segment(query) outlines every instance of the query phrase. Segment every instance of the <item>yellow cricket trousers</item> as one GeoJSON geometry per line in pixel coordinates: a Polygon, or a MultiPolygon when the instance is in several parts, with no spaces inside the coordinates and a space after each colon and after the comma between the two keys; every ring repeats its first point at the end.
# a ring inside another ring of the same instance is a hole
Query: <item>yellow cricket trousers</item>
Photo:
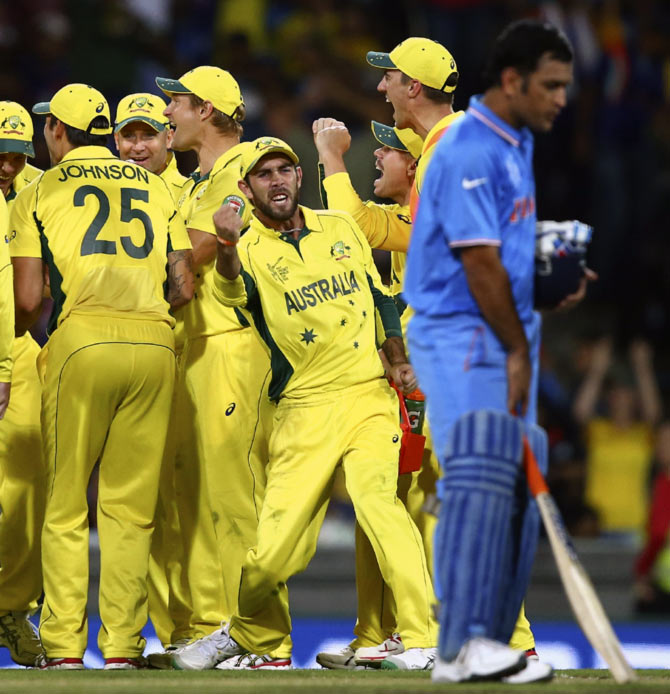
{"type": "Polygon", "coordinates": [[[86,489],[93,466],[100,460],[97,513],[101,568],[99,605],[102,624],[97,642],[105,658],[139,656],[146,643],[140,632],[147,620],[147,574],[160,472],[172,398],[175,368],[173,332],[167,324],[154,321],[75,315],[68,316],[50,338],[42,405],[42,422],[45,457],[51,473],[42,539],[45,600],[39,630],[49,658],[82,657],[87,643],[88,534],[86,489]]]}
{"type": "Polygon", "coordinates": [[[181,435],[181,424],[179,414],[178,398],[184,389],[178,385],[183,377],[179,356],[177,362],[177,374],[161,474],[150,557],[148,586],[149,616],[159,639],[165,647],[183,639],[192,639],[191,621],[193,613],[192,602],[185,569],[183,565],[186,552],[183,541],[179,506],[177,502],[176,457],[181,435]]]}
{"type": "MultiPolygon", "coordinates": [[[[250,328],[187,341],[184,353],[184,370],[187,399],[195,408],[190,420],[194,425],[197,461],[204,487],[205,503],[211,515],[209,522],[213,525],[216,557],[220,567],[217,576],[202,574],[190,581],[191,593],[202,593],[198,600],[204,600],[207,592],[219,591],[220,608],[214,620],[209,620],[209,632],[219,627],[221,621],[228,621],[236,610],[243,563],[250,549],[255,545],[259,517],[265,489],[269,439],[275,407],[269,400],[267,392],[271,376],[269,356],[250,328]]],[[[289,635],[273,655],[277,657],[290,657],[292,648],[289,635]]],[[[285,589],[281,596],[288,610],[288,597],[285,589]]]]}
{"type": "Polygon", "coordinates": [[[398,597],[399,630],[407,648],[432,646],[436,641],[435,625],[431,615],[432,588],[420,535],[402,503],[396,496],[400,433],[397,414],[397,398],[384,379],[333,392],[294,400],[283,398],[277,407],[271,438],[267,485],[259,522],[257,546],[249,552],[244,565],[237,614],[231,619],[230,634],[244,647],[255,653],[267,653],[278,645],[291,628],[290,617],[278,591],[291,576],[305,568],[313,555],[337,466],[342,463],[348,493],[352,500],[358,521],[371,542],[384,579],[398,597]]]}
{"type": "Polygon", "coordinates": [[[41,348],[27,332],[23,337],[16,338],[13,349],[14,366],[12,380],[10,403],[4,418],[0,423],[0,614],[10,611],[33,611],[37,609],[37,601],[42,592],[41,535],[44,513],[47,473],[43,460],[41,442],[40,417],[41,386],[37,371],[36,360],[41,348]]]}
{"type": "MultiPolygon", "coordinates": [[[[397,630],[397,608],[393,594],[384,582],[370,542],[357,523],[356,528],[356,575],[358,603],[356,624],[354,631],[356,637],[350,645],[354,649],[378,645],[397,630]]],[[[433,564],[433,542],[437,520],[435,515],[425,510],[426,499],[436,495],[436,484],[440,474],[439,463],[432,449],[432,443],[427,420],[424,426],[426,442],[421,470],[399,477],[398,494],[416,525],[422,537],[426,557],[432,578],[433,564]]],[[[536,647],[523,604],[509,645],[515,649],[526,650],[536,647]]],[[[432,603],[438,603],[433,594],[432,603]]]]}

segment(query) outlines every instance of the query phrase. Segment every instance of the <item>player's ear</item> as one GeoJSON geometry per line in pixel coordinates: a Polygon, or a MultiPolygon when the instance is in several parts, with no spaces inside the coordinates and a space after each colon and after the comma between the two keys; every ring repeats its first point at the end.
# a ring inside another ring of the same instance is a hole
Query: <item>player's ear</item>
{"type": "Polygon", "coordinates": [[[252,190],[248,184],[243,178],[238,181],[238,186],[242,193],[253,203],[253,194],[252,190]]]}
{"type": "Polygon", "coordinates": [[[523,81],[523,77],[515,67],[506,67],[501,71],[500,76],[501,89],[506,96],[510,97],[521,90],[523,81]]]}
{"type": "Polygon", "coordinates": [[[418,160],[414,159],[411,159],[411,160],[407,167],[406,172],[408,178],[412,179],[415,177],[418,160]]]}
{"type": "Polygon", "coordinates": [[[408,84],[407,87],[408,90],[407,93],[410,98],[416,98],[421,92],[423,87],[421,83],[417,80],[411,79],[408,84]]]}
{"type": "Polygon", "coordinates": [[[166,130],[166,145],[167,149],[171,149],[173,140],[174,138],[174,132],[171,127],[167,127],[166,130]]]}
{"type": "Polygon", "coordinates": [[[200,116],[202,120],[206,120],[213,113],[214,109],[213,104],[209,101],[205,101],[198,106],[199,110],[200,116]]]}
{"type": "Polygon", "coordinates": [[[296,171],[297,185],[298,190],[300,190],[303,176],[301,167],[298,165],[296,165],[295,168],[296,171]]]}
{"type": "Polygon", "coordinates": [[[115,132],[113,135],[114,140],[117,151],[119,151],[119,142],[118,133],[115,132]]]}

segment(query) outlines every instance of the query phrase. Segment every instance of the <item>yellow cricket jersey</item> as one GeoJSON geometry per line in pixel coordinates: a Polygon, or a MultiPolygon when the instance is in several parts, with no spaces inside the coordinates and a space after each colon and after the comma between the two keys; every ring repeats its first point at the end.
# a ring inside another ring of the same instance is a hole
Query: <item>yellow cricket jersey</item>
{"type": "Polygon", "coordinates": [[[7,204],[10,211],[14,200],[19,192],[28,185],[38,176],[42,173],[42,170],[38,168],[26,163],[24,169],[17,175],[13,181],[6,199],[7,204]]]}
{"type": "Polygon", "coordinates": [[[168,152],[168,162],[167,166],[159,176],[166,182],[175,201],[177,203],[182,194],[184,185],[188,179],[178,171],[175,155],[171,152],[168,152]]]}
{"type": "Polygon", "coordinates": [[[352,215],[358,225],[363,232],[372,248],[391,251],[391,294],[395,296],[401,294],[407,251],[411,234],[411,221],[408,205],[402,206],[398,204],[380,204],[370,201],[363,202],[354,189],[348,173],[340,172],[322,179],[323,204],[330,210],[343,210],[352,215]]]}
{"type": "Polygon", "coordinates": [[[393,299],[387,295],[373,261],[370,246],[351,216],[343,212],[317,211],[301,207],[306,222],[297,239],[266,227],[253,215],[250,228],[240,241],[238,247],[242,268],[240,276],[231,282],[215,272],[215,297],[225,305],[241,308],[268,349],[271,358],[272,378],[269,390],[270,399],[277,401],[281,397],[296,398],[338,390],[383,377],[383,368],[376,349],[376,309],[380,315],[386,337],[401,337],[400,323],[393,299]]]}
{"type": "Polygon", "coordinates": [[[423,183],[424,177],[435,147],[446,130],[457,120],[464,115],[464,111],[458,111],[450,114],[439,120],[428,133],[424,142],[421,154],[417,162],[414,184],[411,191],[410,198],[410,206],[411,218],[415,219],[423,183]]]}
{"type": "Polygon", "coordinates": [[[12,359],[14,336],[14,304],[12,267],[9,255],[8,212],[4,196],[0,195],[0,245],[0,382],[7,383],[11,381],[13,359],[12,359]]]}
{"type": "Polygon", "coordinates": [[[174,319],[168,314],[169,306],[164,297],[167,255],[171,251],[191,248],[182,217],[178,213],[168,186],[161,178],[135,164],[120,161],[106,147],[86,146],[71,150],[61,162],[40,175],[18,194],[10,216],[10,256],[42,258],[48,266],[54,305],[48,328],[50,334],[71,313],[157,320],[173,325],[174,319]]]}
{"type": "MultiPolygon", "coordinates": [[[[184,186],[179,202],[179,208],[188,229],[192,229],[216,235],[213,219],[214,214],[224,202],[237,206],[243,221],[243,228],[248,225],[251,215],[251,207],[249,202],[239,189],[238,184],[240,178],[240,157],[247,143],[240,143],[230,149],[217,159],[211,171],[203,177],[198,177],[196,172],[184,186]]],[[[195,269],[195,297],[175,314],[178,321],[183,321],[183,330],[186,339],[215,335],[249,326],[240,313],[224,306],[213,298],[213,281],[215,259],[195,269]]]]}

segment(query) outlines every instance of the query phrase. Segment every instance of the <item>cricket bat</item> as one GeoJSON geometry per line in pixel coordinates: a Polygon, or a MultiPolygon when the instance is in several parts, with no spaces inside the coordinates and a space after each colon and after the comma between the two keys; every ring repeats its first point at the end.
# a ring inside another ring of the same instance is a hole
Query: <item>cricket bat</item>
{"type": "Polygon", "coordinates": [[[617,683],[625,683],[637,680],[637,675],[625,658],[619,641],[590,580],[578,557],[564,524],[563,520],[540,470],[528,440],[524,437],[524,467],[530,491],[537,502],[565,591],[576,619],[585,635],[593,647],[604,659],[617,683]]]}

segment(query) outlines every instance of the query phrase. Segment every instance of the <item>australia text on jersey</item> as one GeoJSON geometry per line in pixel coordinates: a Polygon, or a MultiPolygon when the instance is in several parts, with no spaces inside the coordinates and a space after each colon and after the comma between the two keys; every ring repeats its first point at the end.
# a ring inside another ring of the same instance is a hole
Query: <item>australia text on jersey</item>
{"type": "Polygon", "coordinates": [[[141,180],[145,183],[149,183],[149,173],[141,167],[127,164],[123,165],[116,163],[102,165],[96,164],[92,164],[88,166],[75,164],[60,167],[58,182],[64,182],[69,179],[82,178],[107,179],[118,180],[122,178],[133,180],[141,180]]]}
{"type": "Polygon", "coordinates": [[[288,314],[302,311],[319,303],[336,299],[338,295],[345,296],[360,289],[353,269],[348,275],[343,273],[331,276],[330,280],[323,278],[295,290],[284,293],[288,314]]]}

